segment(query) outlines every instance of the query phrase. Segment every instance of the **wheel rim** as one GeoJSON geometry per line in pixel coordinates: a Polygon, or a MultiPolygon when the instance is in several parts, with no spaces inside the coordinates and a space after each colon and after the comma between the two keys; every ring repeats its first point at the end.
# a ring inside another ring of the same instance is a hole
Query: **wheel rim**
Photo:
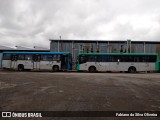
{"type": "Polygon", "coordinates": [[[55,67],[55,71],[59,70],[57,69],[59,68],[55,67]]]}
{"type": "Polygon", "coordinates": [[[130,70],[130,73],[135,73],[136,69],[135,71],[135,68],[130,68],[129,72],[130,70]]]}
{"type": "Polygon", "coordinates": [[[23,67],[19,67],[19,71],[23,71],[23,67]]]}
{"type": "Polygon", "coordinates": [[[59,70],[57,66],[56,65],[53,69],[53,71],[58,71],[59,70]]]}
{"type": "Polygon", "coordinates": [[[93,67],[91,67],[89,71],[91,72],[95,72],[95,68],[93,67]]]}

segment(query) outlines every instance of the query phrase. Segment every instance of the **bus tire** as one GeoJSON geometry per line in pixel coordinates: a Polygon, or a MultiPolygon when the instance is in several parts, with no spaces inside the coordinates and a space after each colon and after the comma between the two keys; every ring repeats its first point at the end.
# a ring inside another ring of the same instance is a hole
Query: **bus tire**
{"type": "Polygon", "coordinates": [[[129,67],[128,72],[131,73],[136,73],[136,68],[134,66],[130,66],[132,67],[129,67]]]}
{"type": "Polygon", "coordinates": [[[96,72],[96,67],[94,66],[90,66],[88,70],[91,74],[92,73],[96,72]]]}
{"type": "Polygon", "coordinates": [[[19,66],[18,64],[18,71],[23,71],[24,69],[24,65],[20,64],[19,66]]]}
{"type": "Polygon", "coordinates": [[[58,65],[54,65],[52,69],[54,73],[55,72],[58,72],[59,70],[59,66],[58,65]]]}

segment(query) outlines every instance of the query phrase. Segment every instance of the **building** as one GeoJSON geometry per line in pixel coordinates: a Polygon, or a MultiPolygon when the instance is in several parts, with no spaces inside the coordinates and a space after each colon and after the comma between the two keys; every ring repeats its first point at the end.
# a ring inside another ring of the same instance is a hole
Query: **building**
{"type": "Polygon", "coordinates": [[[108,40],[104,41],[100,40],[60,40],[54,39],[56,40],[50,40],[50,50],[54,52],[62,52],[66,51],[67,52],[71,52],[73,57],[74,62],[76,59],[76,55],[80,52],[103,52],[112,53],[123,52],[140,53],[159,53],[160,55],[160,41],[136,41],[126,40],[114,41],[108,40]]]}

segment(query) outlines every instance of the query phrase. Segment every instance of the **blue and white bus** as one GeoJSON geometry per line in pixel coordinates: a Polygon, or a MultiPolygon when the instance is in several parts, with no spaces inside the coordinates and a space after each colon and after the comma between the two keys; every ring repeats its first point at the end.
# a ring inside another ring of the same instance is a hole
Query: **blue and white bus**
{"type": "Polygon", "coordinates": [[[51,70],[56,72],[60,70],[71,70],[72,68],[72,58],[70,53],[68,52],[3,52],[2,61],[2,68],[5,69],[5,68],[19,70],[19,71],[28,70],[51,70]]]}
{"type": "Polygon", "coordinates": [[[78,55],[78,59],[77,70],[80,71],[87,71],[91,72],[102,71],[124,71],[132,73],[143,71],[159,71],[159,63],[158,54],[137,53],[136,53],[79,53],[78,55]]]}

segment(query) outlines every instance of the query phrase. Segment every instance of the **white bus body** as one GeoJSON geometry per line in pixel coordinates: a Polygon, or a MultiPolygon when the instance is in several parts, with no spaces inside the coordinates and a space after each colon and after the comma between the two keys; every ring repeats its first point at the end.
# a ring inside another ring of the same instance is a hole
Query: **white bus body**
{"type": "Polygon", "coordinates": [[[69,59],[68,55],[62,54],[58,53],[60,54],[55,53],[57,54],[52,54],[47,52],[45,55],[45,53],[41,54],[42,53],[37,53],[29,54],[27,51],[27,54],[18,52],[19,53],[14,54],[10,53],[4,53],[2,63],[2,68],[6,69],[4,68],[19,70],[50,70],[54,70],[54,71],[58,69],[59,70],[64,69],[68,69],[69,59]],[[64,59],[66,60],[64,63],[64,59]],[[64,66],[66,67],[63,67],[64,66]]]}
{"type": "Polygon", "coordinates": [[[122,62],[124,63],[118,62],[120,63],[116,62],[110,62],[106,63],[100,62],[85,62],[87,63],[80,64],[80,66],[79,70],[81,70],[88,71],[90,66],[95,66],[97,71],[128,71],[129,67],[134,66],[136,69],[136,71],[154,71],[155,69],[155,63],[130,63],[126,62],[128,63],[122,62]]]}
{"type": "Polygon", "coordinates": [[[123,53],[125,54],[119,53],[85,53],[81,53],[78,55],[78,59],[77,70],[84,71],[88,71],[92,72],[99,71],[126,71],[130,72],[143,71],[158,71],[159,69],[158,54],[129,54],[123,53]]]}

